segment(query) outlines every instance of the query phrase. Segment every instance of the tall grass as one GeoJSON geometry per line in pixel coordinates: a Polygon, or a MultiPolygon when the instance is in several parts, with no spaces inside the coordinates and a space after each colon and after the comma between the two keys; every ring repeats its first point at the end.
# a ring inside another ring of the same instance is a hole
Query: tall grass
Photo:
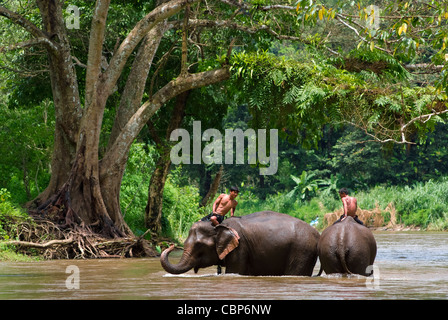
{"type": "MultiPolygon", "coordinates": [[[[358,199],[358,207],[364,210],[373,210],[379,208],[386,211],[387,206],[391,204],[395,207],[397,223],[407,226],[417,226],[427,230],[448,230],[448,176],[435,181],[420,182],[409,186],[377,186],[368,190],[350,194],[358,199]]],[[[286,197],[286,192],[267,197],[265,201],[259,199],[249,192],[242,191],[239,199],[238,214],[242,215],[264,210],[271,210],[288,214],[308,222],[318,217],[321,222],[325,214],[341,208],[342,204],[337,195],[325,196],[320,192],[309,201],[303,201],[286,197]]],[[[384,216],[385,223],[389,222],[390,216],[384,216]]]]}
{"type": "Polygon", "coordinates": [[[364,209],[374,208],[377,203],[381,209],[385,209],[389,203],[393,204],[397,212],[397,223],[401,223],[405,225],[413,225],[432,230],[448,230],[448,177],[444,177],[436,181],[430,180],[424,183],[420,182],[410,186],[395,186],[391,187],[383,186],[378,186],[367,191],[361,192],[357,195],[358,201],[358,205],[364,209]]]}
{"type": "Polygon", "coordinates": [[[305,221],[309,223],[325,211],[322,203],[318,198],[314,198],[311,200],[306,202],[302,202],[287,196],[287,193],[279,193],[275,195],[268,195],[266,199],[262,200],[255,197],[250,191],[246,192],[242,191],[238,198],[239,203],[236,211],[236,215],[246,215],[255,212],[269,210],[287,214],[305,221]]]}

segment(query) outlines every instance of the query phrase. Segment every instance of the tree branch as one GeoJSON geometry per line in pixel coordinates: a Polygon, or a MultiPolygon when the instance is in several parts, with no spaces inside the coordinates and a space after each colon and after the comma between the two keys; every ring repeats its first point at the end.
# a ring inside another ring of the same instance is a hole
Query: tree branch
{"type": "Polygon", "coordinates": [[[141,105],[140,107],[129,120],[123,128],[102,160],[100,176],[110,174],[114,174],[113,170],[119,162],[126,161],[126,156],[131,145],[135,138],[154,113],[167,102],[181,93],[189,90],[220,82],[229,78],[230,74],[227,65],[219,69],[181,76],[171,81],[155,93],[152,98],[141,105]]]}
{"type": "Polygon", "coordinates": [[[378,136],[380,132],[374,133],[370,133],[366,125],[363,122],[363,125],[358,125],[360,124],[351,121],[345,120],[345,122],[354,126],[364,131],[364,133],[373,138],[373,141],[384,143],[391,142],[399,144],[417,144],[408,140],[407,142],[406,135],[406,129],[413,123],[419,121],[422,123],[426,123],[428,121],[434,116],[443,114],[448,113],[448,109],[440,111],[435,111],[431,113],[418,116],[412,119],[395,130],[391,130],[384,127],[379,124],[377,125],[382,127],[384,131],[381,132],[381,135],[385,136],[390,138],[383,139],[378,136]],[[393,135],[399,135],[401,140],[397,140],[393,135]],[[390,134],[387,134],[386,131],[390,131],[390,134]]]}
{"type": "Polygon", "coordinates": [[[425,71],[420,73],[437,73],[441,72],[444,66],[442,65],[437,65],[425,63],[420,63],[422,64],[410,64],[404,65],[404,68],[412,72],[415,71],[419,70],[423,70],[425,71]]]}
{"type": "Polygon", "coordinates": [[[185,75],[188,71],[187,63],[188,46],[187,42],[188,32],[188,23],[189,19],[190,7],[188,4],[185,9],[184,16],[183,26],[182,35],[182,49],[181,70],[181,75],[185,75]]]}
{"type": "MultiPolygon", "coordinates": [[[[194,19],[190,19],[189,22],[190,26],[195,27],[221,28],[228,28],[245,32],[250,34],[254,34],[260,31],[265,31],[280,40],[285,40],[300,41],[304,43],[308,42],[300,37],[284,35],[280,34],[275,31],[270,27],[266,25],[259,25],[251,27],[238,24],[229,20],[214,20],[194,19]]],[[[169,28],[181,28],[181,21],[169,21],[169,28]]]]}
{"type": "Polygon", "coordinates": [[[106,25],[106,20],[110,3],[110,0],[105,0],[101,1],[97,1],[92,20],[90,35],[88,55],[85,90],[86,92],[86,107],[89,107],[94,95],[97,94],[96,90],[98,83],[99,76],[101,72],[101,67],[102,49],[104,40],[106,25]]]}
{"type": "MultiPolygon", "coordinates": [[[[343,17],[342,15],[338,14],[337,13],[336,18],[337,20],[345,26],[354,32],[363,42],[368,43],[368,40],[362,36],[360,34],[358,30],[344,21],[341,17],[343,17]]],[[[375,45],[374,47],[379,50],[387,53],[390,54],[391,52],[383,48],[379,47],[375,45]]]]}
{"type": "Polygon", "coordinates": [[[0,52],[1,52],[23,48],[34,46],[39,44],[43,44],[50,47],[54,50],[57,50],[57,47],[48,38],[44,37],[38,37],[40,38],[35,38],[21,42],[7,46],[8,47],[0,47],[0,52]]]}
{"type": "MultiPolygon", "coordinates": [[[[0,6],[0,16],[3,16],[7,18],[16,25],[20,26],[26,30],[38,40],[35,44],[44,44],[50,49],[55,51],[58,50],[58,45],[50,40],[48,36],[40,29],[34,24],[30,21],[21,15],[15,12],[9,10],[3,6],[0,6]]],[[[33,40],[25,41],[26,42],[30,42],[33,40]]],[[[21,43],[24,44],[24,42],[21,43]]]]}
{"type": "Polygon", "coordinates": [[[200,0],[171,0],[157,7],[139,21],[123,41],[110,60],[109,67],[104,74],[105,84],[105,92],[108,93],[115,85],[125,65],[127,60],[137,45],[149,31],[158,23],[172,16],[181,10],[188,4],[192,4],[200,0]]]}
{"type": "Polygon", "coordinates": [[[2,6],[0,6],[0,16],[3,16],[7,18],[13,22],[13,23],[22,27],[35,37],[37,38],[44,37],[48,37],[39,28],[27,19],[21,15],[15,12],[11,11],[6,8],[2,6]]]}

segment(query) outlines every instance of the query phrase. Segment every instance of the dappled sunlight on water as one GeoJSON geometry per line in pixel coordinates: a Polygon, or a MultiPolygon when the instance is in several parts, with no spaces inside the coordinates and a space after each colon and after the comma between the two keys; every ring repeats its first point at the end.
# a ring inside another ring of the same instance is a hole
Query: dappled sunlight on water
{"type": "MultiPolygon", "coordinates": [[[[215,267],[202,269],[196,274],[192,271],[179,275],[168,274],[161,268],[159,258],[137,259],[75,260],[61,260],[24,263],[0,262],[0,299],[236,299],[240,300],[249,299],[441,299],[448,299],[448,234],[416,232],[402,233],[382,232],[374,233],[378,246],[378,253],[375,262],[375,277],[366,277],[355,275],[324,275],[320,277],[299,277],[291,276],[269,277],[257,277],[228,274],[217,275],[215,267]],[[79,274],[70,271],[69,266],[75,266],[79,274]]],[[[170,256],[174,264],[178,258],[180,251],[170,256]]],[[[318,261],[313,274],[317,274],[320,266],[318,261]]]]}

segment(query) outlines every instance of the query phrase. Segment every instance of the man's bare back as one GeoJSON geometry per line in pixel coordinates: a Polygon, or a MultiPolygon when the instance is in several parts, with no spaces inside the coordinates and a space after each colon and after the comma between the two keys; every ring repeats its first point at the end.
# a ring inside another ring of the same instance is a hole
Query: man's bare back
{"type": "Polygon", "coordinates": [[[344,211],[344,215],[347,216],[347,215],[350,216],[354,217],[356,215],[357,207],[357,199],[353,197],[347,195],[341,198],[341,199],[343,203],[344,211]]]}
{"type": "Polygon", "coordinates": [[[343,189],[339,190],[339,195],[343,204],[343,209],[344,213],[341,216],[335,223],[335,224],[339,222],[344,220],[347,216],[351,216],[358,223],[362,225],[363,225],[363,223],[358,217],[356,214],[357,210],[357,199],[348,195],[348,190],[345,188],[341,188],[343,189]]]}

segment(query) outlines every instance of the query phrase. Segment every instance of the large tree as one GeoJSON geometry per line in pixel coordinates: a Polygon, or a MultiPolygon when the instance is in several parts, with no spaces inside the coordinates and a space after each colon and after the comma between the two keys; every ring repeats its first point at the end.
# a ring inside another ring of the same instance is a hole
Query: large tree
{"type": "MultiPolygon", "coordinates": [[[[229,62],[230,49],[222,51],[226,58],[202,71],[191,74],[187,64],[188,42],[193,42],[200,52],[204,45],[192,39],[200,39],[201,30],[208,28],[225,27],[251,34],[264,30],[278,38],[281,32],[262,22],[270,15],[270,7],[263,11],[256,6],[247,6],[228,0],[206,2],[195,0],[180,0],[162,1],[155,3],[141,19],[127,30],[123,40],[119,38],[110,58],[103,56],[107,28],[115,23],[107,18],[111,4],[111,0],[99,0],[94,4],[86,1],[85,6],[93,6],[86,58],[84,63],[73,55],[74,49],[64,16],[65,6],[64,1],[54,0],[36,0],[38,14],[21,13],[16,1],[11,1],[0,7],[0,15],[28,32],[29,38],[23,41],[4,45],[2,50],[13,50],[39,46],[45,48],[48,60],[49,74],[55,110],[55,121],[54,150],[51,163],[51,179],[47,188],[34,200],[35,212],[64,226],[80,225],[109,237],[132,235],[121,214],[119,200],[121,182],[131,144],[154,113],[170,100],[184,92],[229,79],[229,62]],[[172,30],[180,30],[178,42],[183,44],[178,74],[159,87],[147,84],[153,61],[162,40],[172,30]],[[116,90],[120,77],[126,77],[115,119],[108,140],[106,149],[100,153],[99,147],[106,104],[116,90]],[[82,79],[78,78],[76,68],[85,68],[82,79]],[[259,11],[254,18],[254,12],[249,13],[248,8],[259,11]],[[186,37],[188,30],[196,36],[186,37]]],[[[230,39],[222,39],[221,48],[229,48],[230,39]]]]}

